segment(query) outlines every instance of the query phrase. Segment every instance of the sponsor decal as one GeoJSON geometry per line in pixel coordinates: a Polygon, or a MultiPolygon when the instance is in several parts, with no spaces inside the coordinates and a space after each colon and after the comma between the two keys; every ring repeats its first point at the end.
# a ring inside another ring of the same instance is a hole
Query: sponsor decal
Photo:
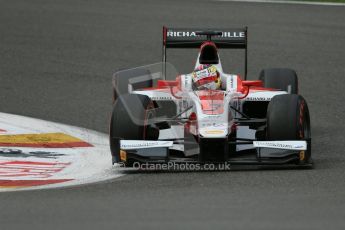
{"type": "Polygon", "coordinates": [[[269,97],[248,97],[247,96],[246,101],[269,101],[272,99],[269,97]]]}
{"type": "Polygon", "coordinates": [[[234,82],[233,77],[230,77],[230,89],[233,89],[234,87],[234,82]]]}
{"type": "Polygon", "coordinates": [[[223,123],[213,123],[212,125],[215,127],[225,127],[225,124],[223,123]]]}
{"type": "Polygon", "coordinates": [[[153,100],[173,100],[173,98],[169,96],[154,96],[150,98],[153,100]]]}
{"type": "Polygon", "coordinates": [[[43,134],[28,134],[6,135],[0,135],[0,146],[11,147],[27,147],[48,148],[63,148],[86,147],[92,147],[92,145],[79,139],[63,133],[47,133],[43,134]]]}
{"type": "Polygon", "coordinates": [[[206,130],[205,133],[208,134],[224,134],[225,131],[223,130],[206,130]]]}
{"type": "MultiPolygon", "coordinates": [[[[196,32],[192,31],[168,31],[167,33],[167,37],[197,37],[196,32]]],[[[241,31],[223,31],[221,36],[217,36],[219,37],[226,38],[245,38],[245,32],[241,31]]]]}
{"type": "Polygon", "coordinates": [[[254,141],[253,143],[254,147],[261,148],[274,148],[279,149],[296,150],[306,150],[307,148],[307,146],[306,141],[254,141]]]}
{"type": "Polygon", "coordinates": [[[237,88],[237,75],[225,75],[226,79],[226,90],[229,91],[233,90],[237,88]]]}
{"type": "Polygon", "coordinates": [[[208,115],[203,117],[202,120],[205,121],[217,121],[222,118],[221,115],[216,115],[218,114],[214,115],[208,115]]]}
{"type": "Polygon", "coordinates": [[[167,34],[168,37],[195,37],[197,36],[195,32],[185,31],[168,31],[167,34]]]}
{"type": "Polygon", "coordinates": [[[182,85],[184,89],[188,91],[192,89],[192,80],[193,74],[188,74],[186,75],[182,75],[181,78],[181,83],[183,83],[182,85]]]}
{"type": "Polygon", "coordinates": [[[225,127],[227,126],[223,123],[203,123],[202,121],[201,126],[202,127],[215,127],[222,128],[220,127],[225,127]]]}
{"type": "Polygon", "coordinates": [[[146,141],[128,140],[121,140],[120,143],[120,148],[123,150],[127,150],[144,148],[163,147],[170,147],[173,145],[173,141],[146,141]]]}

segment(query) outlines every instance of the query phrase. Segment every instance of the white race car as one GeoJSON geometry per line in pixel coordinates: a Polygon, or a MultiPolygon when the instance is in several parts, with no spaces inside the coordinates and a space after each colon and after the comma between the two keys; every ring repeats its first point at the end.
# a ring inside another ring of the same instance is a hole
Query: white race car
{"type": "Polygon", "coordinates": [[[114,76],[114,101],[110,127],[110,144],[113,163],[122,163],[129,167],[136,163],[145,163],[160,164],[170,162],[192,162],[200,164],[211,163],[228,163],[232,165],[295,165],[312,167],[310,121],[308,107],[303,97],[298,94],[298,81],[296,72],[290,69],[280,68],[265,69],[260,72],[259,80],[246,80],[247,70],[247,28],[235,29],[175,29],[163,27],[163,58],[162,71],[158,73],[160,79],[149,68],[143,67],[116,72],[114,76]],[[173,80],[166,80],[166,54],[167,48],[200,48],[193,73],[179,75],[173,80]],[[218,52],[218,48],[239,49],[245,49],[245,75],[243,79],[239,75],[224,73],[218,52]]]}

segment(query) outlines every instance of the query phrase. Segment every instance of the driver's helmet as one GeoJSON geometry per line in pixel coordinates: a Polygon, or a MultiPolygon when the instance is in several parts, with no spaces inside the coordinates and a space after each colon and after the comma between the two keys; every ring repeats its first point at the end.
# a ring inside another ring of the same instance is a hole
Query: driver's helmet
{"type": "Polygon", "coordinates": [[[195,70],[193,71],[192,76],[193,84],[196,88],[197,89],[204,89],[217,90],[221,88],[221,78],[219,73],[214,65],[206,64],[202,64],[198,66],[197,66],[195,70]]]}

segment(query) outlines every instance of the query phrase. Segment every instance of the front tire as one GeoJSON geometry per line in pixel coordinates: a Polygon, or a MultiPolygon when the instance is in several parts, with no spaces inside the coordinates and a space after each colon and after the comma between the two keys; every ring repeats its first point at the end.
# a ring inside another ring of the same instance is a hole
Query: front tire
{"type": "MultiPolygon", "coordinates": [[[[266,134],[268,140],[301,140],[310,139],[311,137],[310,119],[309,112],[307,104],[305,100],[302,96],[293,94],[285,94],[283,95],[278,95],[273,97],[268,106],[267,113],[267,127],[266,134]]],[[[310,148],[307,153],[303,162],[310,162],[310,148]]]]}
{"type": "MultiPolygon", "coordinates": [[[[155,115],[154,110],[154,105],[150,98],[144,95],[132,94],[127,94],[119,97],[115,102],[113,106],[113,111],[111,117],[109,134],[110,140],[110,146],[113,157],[116,151],[113,149],[117,148],[111,139],[115,138],[120,138],[126,140],[157,140],[159,135],[159,130],[156,128],[151,126],[148,121],[153,119],[155,115]]],[[[115,156],[115,162],[120,162],[119,156],[115,156]]],[[[126,166],[131,166],[132,163],[128,162],[125,162],[126,166]]]]}

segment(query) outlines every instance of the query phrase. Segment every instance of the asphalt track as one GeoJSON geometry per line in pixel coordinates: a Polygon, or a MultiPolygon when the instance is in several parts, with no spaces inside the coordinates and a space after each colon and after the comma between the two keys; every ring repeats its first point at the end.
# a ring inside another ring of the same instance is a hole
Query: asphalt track
{"type": "MultiPolygon", "coordinates": [[[[71,188],[39,191],[0,193],[0,229],[200,229],[344,229],[345,223],[345,132],[344,113],[345,8],[341,7],[204,1],[166,1],[160,0],[138,1],[116,1],[112,0],[86,1],[21,0],[13,1],[0,0],[0,111],[35,117],[107,132],[107,124],[111,107],[111,75],[119,68],[149,64],[160,61],[161,49],[161,25],[226,27],[244,25],[249,25],[249,52],[250,78],[255,79],[261,68],[286,66],[296,69],[300,77],[300,91],[308,101],[312,118],[313,154],[316,165],[315,170],[244,170],[224,172],[152,173],[130,174],[109,182],[71,188]]],[[[193,56],[184,51],[185,63],[180,57],[175,60],[181,71],[192,70],[193,56]]],[[[235,64],[239,62],[237,55],[222,55],[228,59],[229,71],[236,72],[235,64]]]]}

